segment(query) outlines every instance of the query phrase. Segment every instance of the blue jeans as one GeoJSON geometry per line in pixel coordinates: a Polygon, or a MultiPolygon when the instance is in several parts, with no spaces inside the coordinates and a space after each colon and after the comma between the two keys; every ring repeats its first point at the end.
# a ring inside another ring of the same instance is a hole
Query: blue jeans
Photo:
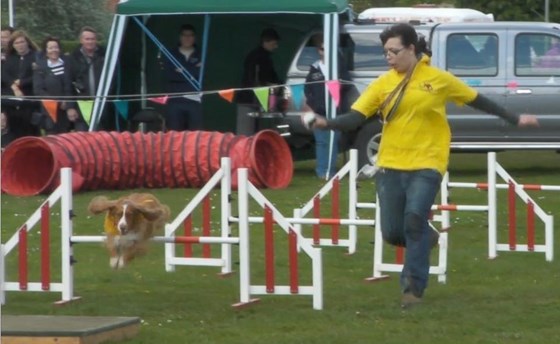
{"type": "Polygon", "coordinates": [[[202,111],[202,107],[201,103],[193,100],[182,98],[177,99],[172,99],[167,103],[165,117],[167,130],[174,130],[178,131],[191,130],[202,130],[203,126],[202,111]]]}
{"type": "Polygon", "coordinates": [[[421,298],[428,283],[431,245],[431,229],[428,223],[431,207],[439,190],[442,175],[438,171],[431,169],[425,169],[413,171],[402,171],[382,168],[376,175],[376,184],[379,197],[381,220],[381,228],[384,240],[392,245],[406,247],[405,261],[400,280],[401,288],[403,293],[411,293],[421,298]]]}
{"type": "Polygon", "coordinates": [[[338,152],[338,148],[339,132],[337,131],[314,129],[313,131],[315,139],[316,173],[320,178],[328,177],[329,178],[335,175],[337,171],[336,165],[338,152]],[[330,139],[331,135],[334,135],[333,148],[330,156],[331,160],[329,170],[329,161],[330,139]]]}

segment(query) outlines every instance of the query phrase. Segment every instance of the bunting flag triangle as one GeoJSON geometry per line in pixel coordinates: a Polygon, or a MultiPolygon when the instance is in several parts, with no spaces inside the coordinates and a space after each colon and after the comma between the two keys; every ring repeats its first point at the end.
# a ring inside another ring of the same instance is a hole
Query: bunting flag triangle
{"type": "Polygon", "coordinates": [[[78,106],[83,117],[87,124],[89,125],[91,121],[91,118],[94,101],[90,100],[78,100],[78,106]]]}
{"type": "Polygon", "coordinates": [[[269,88],[265,87],[260,87],[262,88],[257,88],[253,90],[263,109],[268,110],[268,102],[269,88]]]}
{"type": "Polygon", "coordinates": [[[331,80],[333,81],[328,81],[326,82],[328,90],[332,97],[337,107],[339,106],[340,98],[340,82],[337,80],[331,80]]]}
{"type": "Polygon", "coordinates": [[[167,103],[168,97],[167,95],[164,96],[148,98],[148,100],[149,100],[156,103],[164,105],[167,103]]]}
{"type": "Polygon", "coordinates": [[[47,110],[47,112],[52,119],[55,123],[57,122],[58,104],[59,103],[55,100],[50,100],[44,99],[46,100],[42,100],[43,107],[47,110]]]}
{"type": "Polygon", "coordinates": [[[124,100],[115,100],[114,103],[115,107],[117,111],[121,116],[124,120],[128,120],[129,105],[128,101],[124,100]]]}
{"type": "Polygon", "coordinates": [[[302,84],[296,84],[294,85],[290,85],[292,99],[294,106],[296,110],[301,110],[302,106],[303,106],[304,94],[304,85],[302,84]]]}
{"type": "Polygon", "coordinates": [[[231,103],[233,101],[234,95],[234,89],[225,89],[227,90],[222,90],[218,91],[219,95],[226,100],[231,103]]]}

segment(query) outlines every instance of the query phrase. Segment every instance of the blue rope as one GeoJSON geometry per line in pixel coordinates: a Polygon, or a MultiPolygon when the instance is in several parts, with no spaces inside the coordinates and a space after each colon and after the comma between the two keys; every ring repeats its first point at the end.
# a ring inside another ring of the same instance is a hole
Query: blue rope
{"type": "Polygon", "coordinates": [[[175,67],[181,70],[181,73],[185,78],[196,90],[200,91],[201,87],[198,80],[197,80],[186,70],[183,67],[167,49],[149,30],[137,17],[132,17],[144,32],[153,42],[175,67]]]}
{"type": "Polygon", "coordinates": [[[205,16],[204,27],[203,37],[202,48],[201,64],[201,68],[199,76],[199,84],[202,85],[204,74],[206,63],[207,44],[208,40],[210,21],[210,17],[207,13],[205,16]]]}
{"type": "MultiPolygon", "coordinates": [[[[120,64],[120,60],[117,60],[117,64],[116,68],[117,72],[116,93],[118,95],[120,95],[121,89],[121,79],[120,64]]],[[[115,121],[115,126],[117,131],[120,132],[119,116],[119,112],[116,101],[115,103],[114,101],[115,121]]]]}

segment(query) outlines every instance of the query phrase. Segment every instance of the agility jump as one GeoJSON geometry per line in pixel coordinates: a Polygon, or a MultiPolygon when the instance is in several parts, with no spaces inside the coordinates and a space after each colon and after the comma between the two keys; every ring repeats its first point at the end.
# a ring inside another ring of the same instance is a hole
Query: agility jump
{"type": "MultiPolygon", "coordinates": [[[[220,266],[225,274],[231,273],[231,245],[238,245],[239,250],[240,301],[233,306],[238,307],[258,301],[251,295],[312,295],[314,309],[323,309],[322,289],[322,261],[320,248],[315,248],[302,240],[301,234],[294,231],[292,226],[280,213],[258,190],[248,179],[247,169],[238,169],[239,216],[237,221],[239,226],[239,237],[231,236],[229,225],[231,218],[231,179],[229,158],[222,158],[222,167],[197,194],[172,223],[166,225],[166,235],[153,237],[153,241],[165,243],[166,271],[173,271],[175,265],[220,266]],[[188,218],[201,202],[205,203],[209,193],[220,181],[222,190],[222,237],[200,236],[175,236],[174,232],[188,218]],[[249,221],[248,204],[250,197],[265,209],[266,218],[264,222],[267,234],[265,247],[266,263],[266,285],[251,285],[249,257],[249,221]],[[279,224],[288,235],[290,280],[289,286],[276,285],[274,275],[274,260],[272,228],[274,223],[279,224]],[[222,245],[222,257],[218,259],[209,257],[193,258],[175,256],[175,247],[177,243],[186,244],[200,243],[205,245],[218,244],[222,245]],[[312,285],[302,287],[299,282],[298,269],[298,246],[312,259],[312,285]]],[[[5,282],[5,259],[1,262],[2,290],[2,302],[5,302],[5,291],[41,291],[62,292],[62,298],[58,303],[69,302],[78,298],[74,296],[73,279],[74,270],[73,245],[79,243],[88,243],[103,242],[106,236],[73,236],[72,225],[72,192],[71,170],[66,168],[61,170],[61,184],[45,203],[51,205],[60,199],[62,206],[61,216],[62,222],[61,240],[62,246],[62,281],[58,283],[50,282],[50,263],[49,216],[40,217],[42,213],[47,213],[44,206],[40,207],[26,223],[6,244],[1,246],[4,258],[19,244],[19,282],[5,282]],[[41,260],[42,272],[42,282],[28,282],[27,265],[27,232],[41,219],[45,231],[41,231],[41,249],[44,253],[41,260]]]]}

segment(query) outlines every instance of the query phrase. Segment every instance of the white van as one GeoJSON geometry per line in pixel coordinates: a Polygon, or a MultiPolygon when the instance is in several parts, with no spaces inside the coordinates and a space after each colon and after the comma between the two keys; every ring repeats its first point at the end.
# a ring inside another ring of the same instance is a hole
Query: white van
{"type": "Polygon", "coordinates": [[[485,14],[477,10],[465,8],[454,8],[410,7],[379,7],[365,10],[358,15],[358,21],[362,22],[379,23],[413,22],[424,23],[440,23],[473,22],[491,22],[495,20],[493,14],[485,14]]]}

